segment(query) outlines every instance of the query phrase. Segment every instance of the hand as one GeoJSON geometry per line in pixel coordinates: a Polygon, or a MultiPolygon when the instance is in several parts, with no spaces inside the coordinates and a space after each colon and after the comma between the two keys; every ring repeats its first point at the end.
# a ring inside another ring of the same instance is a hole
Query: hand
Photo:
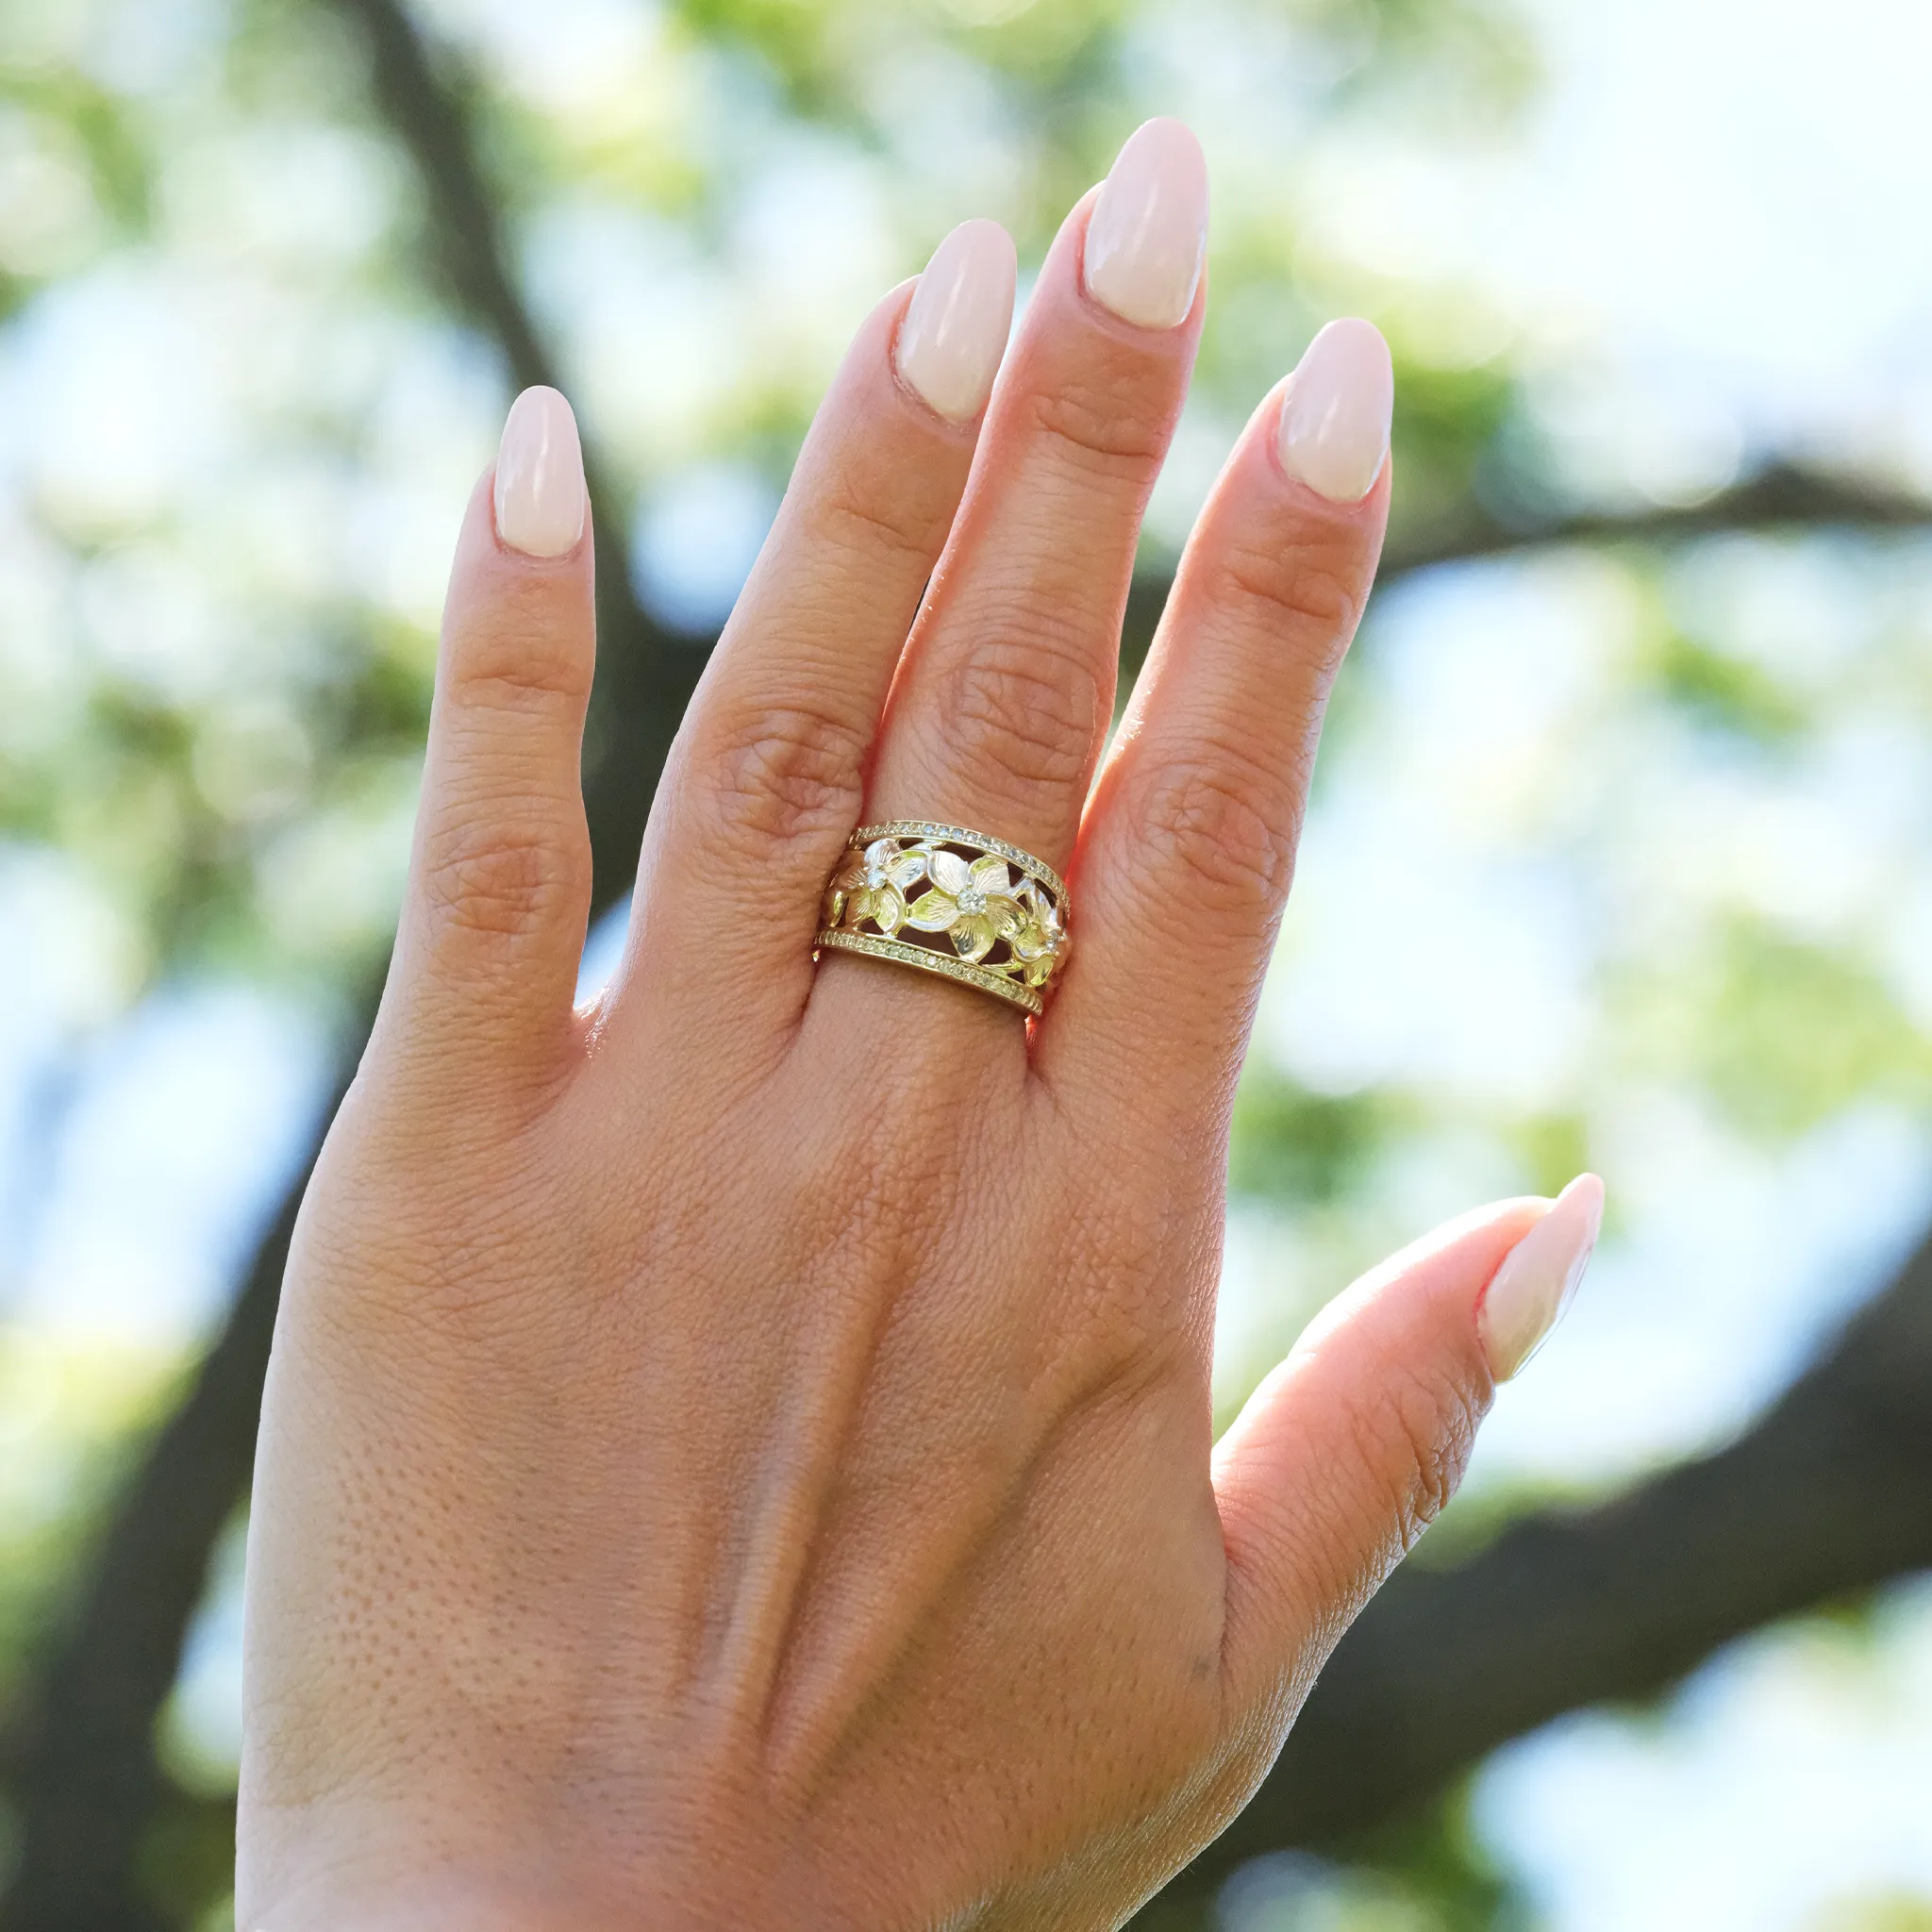
{"type": "Polygon", "coordinates": [[[1097,776],[1139,521],[1180,408],[1200,323],[1206,169],[1185,128],[1150,123],[1057,240],[989,408],[1013,296],[1012,246],[992,224],[969,224],[865,322],[812,430],[771,538],[696,696],[656,802],[621,973],[592,1009],[572,1009],[591,883],[577,752],[592,662],[591,565],[575,425],[554,391],[522,396],[463,527],[452,582],[408,901],[378,1025],[302,1209],[266,1398],[251,1530],[238,1914],[244,1932],[327,1928],[1113,1926],[1225,1823],[1257,1783],[1337,1635],[1452,1491],[1492,1390],[1554,1318],[1594,1234],[1596,1185],[1487,1209],[1408,1251],[1339,1301],[1213,1447],[1208,1382],[1230,1096],[1285,894],[1324,699],[1368,592],[1388,502],[1389,359],[1367,324],[1335,324],[1255,416],[1200,519],[1136,699],[1097,776]],[[1074,952],[1043,1020],[902,965],[812,950],[822,891],[856,824],[899,815],[987,829],[1070,874],[1074,952]]]}

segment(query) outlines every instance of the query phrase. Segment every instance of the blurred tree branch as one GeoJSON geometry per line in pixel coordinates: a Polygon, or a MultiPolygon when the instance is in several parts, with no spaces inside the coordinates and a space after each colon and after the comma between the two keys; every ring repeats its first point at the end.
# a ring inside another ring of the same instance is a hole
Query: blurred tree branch
{"type": "MultiPolygon", "coordinates": [[[[1280,1765],[1242,1821],[1180,1883],[1195,1892],[1256,1850],[1343,1833],[1421,1795],[1491,1745],[1581,1702],[1656,1691],[1726,1640],[1771,1619],[1932,1561],[1932,1250],[1927,1250],[1760,1425],[1736,1445],[1591,1513],[1528,1518],[1457,1571],[1405,1570],[1371,1606],[1324,1674],[1280,1765]]],[[[134,1932],[157,1923],[142,1900],[141,1848],[163,1793],[152,1739],[217,1537],[245,1490],[280,1278],[309,1161],[305,1161],[257,1249],[225,1326],[120,1497],[71,1613],[43,1659],[4,1759],[22,1833],[0,1924],[35,1932],[134,1932]]],[[[461,310],[494,341],[515,384],[557,383],[557,365],[518,291],[458,80],[430,51],[397,0],[331,0],[365,35],[373,94],[424,181],[438,264],[461,310]]],[[[592,446],[588,458],[597,535],[600,654],[584,768],[599,911],[627,889],[650,798],[706,652],[657,626],[633,598],[625,567],[623,505],[592,446]]],[[[1665,543],[1720,531],[1793,527],[1922,528],[1932,508],[1919,499],[1778,465],[1697,506],[1516,525],[1487,515],[1391,547],[1383,582],[1429,566],[1563,543],[1665,543]]],[[[1138,663],[1166,598],[1166,581],[1145,579],[1130,598],[1124,655],[1138,663]]]]}
{"type": "MultiPolygon", "coordinates": [[[[1407,576],[1442,565],[1497,559],[1541,549],[1569,546],[1660,547],[1717,535],[1801,530],[1923,531],[1932,526],[1932,501],[1906,491],[1879,487],[1860,478],[1830,475],[1786,462],[1774,462],[1693,506],[1649,506],[1615,512],[1589,510],[1540,520],[1509,520],[1474,505],[1453,525],[1408,536],[1392,534],[1379,571],[1376,588],[1385,591],[1407,576]]],[[[1123,649],[1126,662],[1137,666],[1156,627],[1171,584],[1168,576],[1137,577],[1130,598],[1123,649]]]]}
{"type": "Polygon", "coordinates": [[[1586,511],[1542,521],[1508,521],[1486,512],[1393,550],[1390,560],[1395,575],[1448,562],[1499,557],[1539,544],[1612,545],[1674,543],[1720,533],[1839,527],[1871,530],[1923,528],[1932,522],[1932,503],[1911,492],[1777,462],[1692,505],[1652,507],[1625,511],[1586,511]]]}
{"type": "Polygon", "coordinates": [[[0,1924],[39,1932],[142,1932],[158,1924],[142,1899],[136,1872],[141,1841],[164,1790],[154,1750],[155,1723],[176,1674],[184,1635],[204,1589],[210,1553],[242,1495],[249,1467],[282,1270],[309,1161],[260,1242],[225,1328],[200,1364],[187,1395],[151,1442],[118,1500],[85,1587],[16,1720],[5,1765],[17,1813],[21,1856],[0,1908],[0,1924]]]}

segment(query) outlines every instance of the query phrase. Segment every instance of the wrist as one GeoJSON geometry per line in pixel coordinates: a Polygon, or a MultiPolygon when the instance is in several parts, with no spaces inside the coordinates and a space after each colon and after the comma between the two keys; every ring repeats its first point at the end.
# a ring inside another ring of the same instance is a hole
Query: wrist
{"type": "Polygon", "coordinates": [[[281,1834],[276,1859],[252,1857],[245,1836],[238,1851],[235,1932],[710,1932],[710,1928],[756,1924],[774,1932],[825,1932],[847,1922],[823,1916],[809,1904],[809,1886],[777,1886],[749,1869],[754,1861],[724,1855],[686,1871],[640,1870],[626,1861],[613,1868],[581,1848],[567,1849],[559,1833],[544,1842],[491,1851],[436,1844],[434,1828],[422,1829],[409,1845],[383,1848],[375,1830],[345,1842],[338,1829],[318,1827],[310,1833],[281,1834]]]}
{"type": "MultiPolygon", "coordinates": [[[[633,1932],[637,1915],[601,1908],[584,1900],[488,1882],[441,1877],[425,1881],[399,1881],[391,1885],[315,1883],[245,1913],[238,1897],[237,1932],[633,1932]]],[[[654,1918],[649,1923],[674,1928],[681,1922],[676,1917],[654,1918]]]]}

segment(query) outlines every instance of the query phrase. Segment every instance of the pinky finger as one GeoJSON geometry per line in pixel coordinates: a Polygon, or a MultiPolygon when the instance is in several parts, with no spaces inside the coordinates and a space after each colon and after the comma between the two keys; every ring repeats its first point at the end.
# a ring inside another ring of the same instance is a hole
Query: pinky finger
{"type": "Polygon", "coordinates": [[[471,1048],[462,1058],[531,1072],[554,1064],[568,1029],[591,894],[591,858],[579,780],[580,742],[595,658],[591,549],[578,434],[567,401],[554,390],[535,388],[519,395],[506,422],[496,465],[473,492],[453,563],[407,896],[380,1024],[404,1060],[443,1061],[454,1040],[471,1048]]]}
{"type": "Polygon", "coordinates": [[[1324,1654],[1455,1491],[1496,1383],[1516,1374],[1562,1313],[1588,1263],[1602,1215],[1603,1183],[1585,1174],[1553,1203],[1523,1198],[1477,1210],[1406,1249],[1332,1303],[1253,1397],[1215,1451],[1214,1481],[1229,1558],[1224,1657],[1231,1690],[1240,1706],[1266,1705],[1309,1681],[1322,1657],[1307,1654],[1312,1632],[1324,1654]]]}

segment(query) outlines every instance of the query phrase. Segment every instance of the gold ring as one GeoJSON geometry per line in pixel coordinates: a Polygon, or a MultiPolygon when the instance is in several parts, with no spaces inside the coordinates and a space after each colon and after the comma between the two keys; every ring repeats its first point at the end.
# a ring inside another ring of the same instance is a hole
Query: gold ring
{"type": "Polygon", "coordinates": [[[1044,1009],[1043,991],[1065,962],[1069,950],[1067,890],[1056,871],[1011,843],[968,828],[927,822],[895,821],[857,828],[826,888],[814,953],[828,947],[896,961],[974,987],[1036,1015],[1044,1009]]]}

